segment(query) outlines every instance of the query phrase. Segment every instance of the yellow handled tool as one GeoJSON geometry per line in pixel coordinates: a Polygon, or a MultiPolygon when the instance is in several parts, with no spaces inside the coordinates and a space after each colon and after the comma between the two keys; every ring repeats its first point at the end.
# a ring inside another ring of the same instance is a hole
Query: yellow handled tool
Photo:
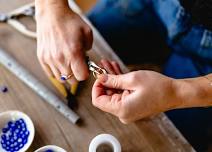
{"type": "Polygon", "coordinates": [[[60,93],[63,97],[67,100],[68,104],[69,107],[72,108],[76,107],[77,103],[75,98],[74,95],[76,94],[78,86],[78,83],[77,83],[73,85],[68,84],[71,86],[69,88],[67,87],[63,84],[58,81],[58,80],[53,77],[49,77],[49,79],[51,82],[60,93]]]}

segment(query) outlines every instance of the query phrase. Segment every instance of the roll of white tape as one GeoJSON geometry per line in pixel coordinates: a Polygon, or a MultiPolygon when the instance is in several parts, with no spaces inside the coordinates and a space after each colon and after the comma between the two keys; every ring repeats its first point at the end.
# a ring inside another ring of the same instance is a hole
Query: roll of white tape
{"type": "Polygon", "coordinates": [[[109,134],[101,134],[97,136],[91,141],[89,148],[89,152],[96,152],[98,147],[103,144],[107,144],[112,146],[110,147],[113,148],[113,152],[121,152],[121,146],[118,140],[113,136],[109,134]]]}

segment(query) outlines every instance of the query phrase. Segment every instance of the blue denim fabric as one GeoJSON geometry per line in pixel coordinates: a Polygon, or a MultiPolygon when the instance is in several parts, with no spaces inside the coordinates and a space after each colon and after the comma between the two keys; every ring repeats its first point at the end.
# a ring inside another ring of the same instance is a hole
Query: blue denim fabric
{"type": "Polygon", "coordinates": [[[201,73],[197,74],[189,72],[184,74],[182,77],[176,77],[179,73],[172,70],[172,69],[169,61],[165,67],[164,73],[172,77],[178,78],[191,77],[209,73],[212,71],[212,32],[200,26],[195,25],[191,25],[190,16],[180,4],[178,0],[100,0],[92,11],[87,15],[90,19],[112,46],[115,46],[115,51],[121,48],[122,54],[123,61],[128,56],[129,52],[136,54],[135,58],[133,60],[143,61],[142,57],[138,59],[137,54],[139,48],[134,48],[133,41],[137,42],[135,44],[143,45],[142,50],[153,44],[156,45],[157,51],[149,53],[148,51],[143,51],[141,56],[149,55],[154,60],[158,56],[159,58],[158,52],[162,53],[161,47],[158,43],[164,45],[163,38],[172,50],[172,54],[170,58],[174,58],[174,61],[177,62],[176,56],[178,56],[179,60],[182,63],[181,67],[178,62],[179,68],[194,66],[189,64],[187,66],[182,62],[181,55],[185,56],[190,60],[193,60],[193,63],[198,62],[198,66],[202,61],[203,65],[197,68],[200,68],[201,73]],[[139,39],[132,39],[135,37],[140,37],[137,35],[145,35],[139,39]],[[131,44],[129,47],[125,44],[131,44]],[[151,38],[147,37],[151,34],[151,38]],[[207,68],[203,67],[207,65],[207,68]]]}
{"type": "MultiPolygon", "coordinates": [[[[162,57],[167,58],[162,55],[167,48],[171,50],[171,54],[166,62],[164,69],[164,74],[171,77],[180,78],[194,77],[207,74],[212,72],[212,32],[199,25],[192,25],[190,16],[182,6],[178,0],[100,0],[97,4],[88,14],[88,16],[91,21],[124,61],[128,60],[132,61],[149,62],[145,59],[147,55],[151,62],[162,57]],[[128,57],[131,56],[132,60],[128,57]]],[[[167,113],[175,124],[185,136],[195,147],[199,151],[205,151],[208,145],[208,141],[212,141],[212,122],[209,117],[212,115],[212,108],[206,109],[195,109],[177,110],[167,113]],[[202,133],[198,131],[202,129],[202,133]]]]}

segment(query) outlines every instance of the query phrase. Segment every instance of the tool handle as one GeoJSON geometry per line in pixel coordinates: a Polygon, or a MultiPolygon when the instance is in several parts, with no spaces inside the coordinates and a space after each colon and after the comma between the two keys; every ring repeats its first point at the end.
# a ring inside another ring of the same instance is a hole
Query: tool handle
{"type": "Polygon", "coordinates": [[[25,26],[21,23],[18,21],[14,19],[10,19],[6,22],[18,31],[24,35],[32,38],[36,39],[36,32],[30,31],[30,30],[25,27],[27,26],[25,26]]]}

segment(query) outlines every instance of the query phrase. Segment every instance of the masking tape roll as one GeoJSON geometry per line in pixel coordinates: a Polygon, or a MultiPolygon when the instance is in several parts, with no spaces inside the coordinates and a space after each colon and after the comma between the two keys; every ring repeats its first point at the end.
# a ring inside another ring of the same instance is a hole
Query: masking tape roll
{"type": "Polygon", "coordinates": [[[107,144],[111,146],[112,149],[113,147],[113,152],[121,152],[121,146],[118,140],[113,136],[109,134],[101,134],[99,135],[94,138],[93,139],[90,144],[89,147],[89,152],[96,152],[98,147],[103,144],[107,144]]]}

